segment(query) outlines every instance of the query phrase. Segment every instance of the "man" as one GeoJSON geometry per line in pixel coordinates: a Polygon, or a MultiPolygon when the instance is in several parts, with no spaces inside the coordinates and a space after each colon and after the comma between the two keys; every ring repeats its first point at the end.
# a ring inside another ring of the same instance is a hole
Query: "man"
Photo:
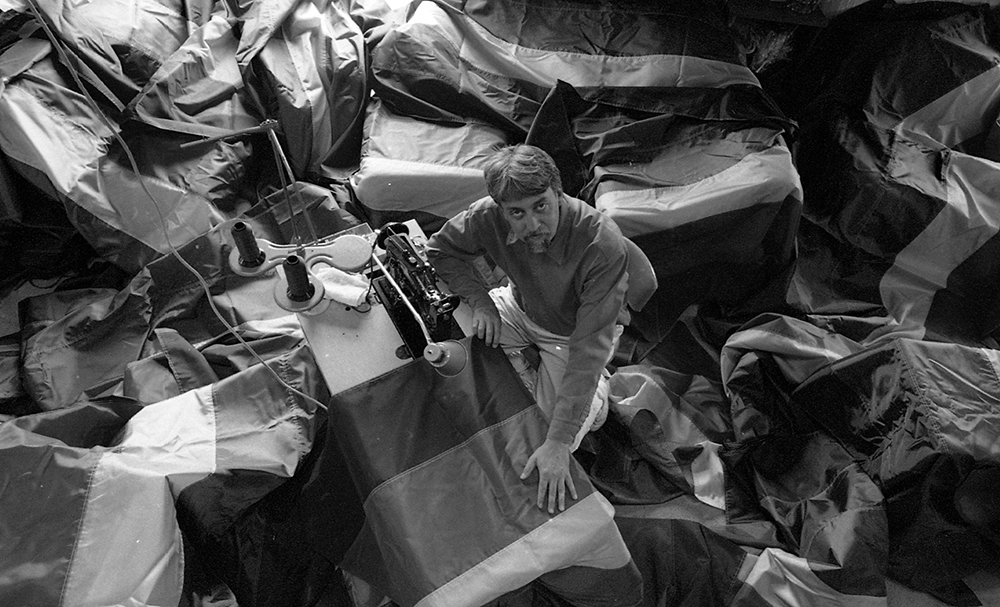
{"type": "Polygon", "coordinates": [[[565,509],[566,492],[575,500],[578,496],[569,472],[569,457],[585,433],[601,423],[607,411],[607,378],[604,370],[621,329],[616,322],[622,313],[627,284],[628,251],[624,237],[613,221],[580,200],[564,195],[558,170],[549,154],[531,145],[516,145],[499,150],[483,168],[489,195],[448,221],[427,243],[428,258],[440,277],[472,308],[472,331],[491,346],[502,346],[509,352],[531,345],[537,346],[540,359],[534,397],[551,422],[545,442],[532,453],[520,477],[527,478],[537,467],[539,474],[537,506],[552,512],[565,509]],[[509,285],[488,291],[474,272],[473,261],[486,253],[507,276],[509,285]]]}

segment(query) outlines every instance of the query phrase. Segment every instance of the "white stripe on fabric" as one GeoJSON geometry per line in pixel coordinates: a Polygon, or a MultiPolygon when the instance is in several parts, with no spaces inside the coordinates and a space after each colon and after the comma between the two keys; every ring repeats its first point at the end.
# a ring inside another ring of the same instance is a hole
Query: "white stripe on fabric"
{"type": "MultiPolygon", "coordinates": [[[[364,36],[349,14],[336,3],[324,3],[322,13],[315,3],[306,2],[297,5],[292,16],[282,24],[282,37],[269,39],[268,45],[285,45],[306,103],[297,117],[310,123],[301,128],[311,133],[311,149],[308,154],[309,166],[298,168],[307,172],[318,172],[322,163],[332,150],[336,149],[350,133],[352,123],[363,118],[363,112],[359,110],[353,120],[348,121],[336,113],[330,96],[343,94],[346,88],[344,84],[334,81],[340,74],[358,66],[365,53],[361,46],[364,36]],[[353,35],[345,35],[344,29],[349,30],[353,35]]],[[[297,92],[293,90],[289,95],[294,96],[297,92]]]]}
{"type": "Polygon", "coordinates": [[[927,417],[934,421],[926,424],[932,428],[937,441],[934,450],[943,453],[968,455],[976,462],[986,461],[992,462],[1000,458],[1000,425],[997,413],[1000,409],[1000,351],[988,348],[973,348],[955,347],[962,355],[953,361],[941,362],[933,354],[933,350],[925,350],[927,358],[922,364],[928,368],[927,377],[947,376],[939,383],[950,387],[934,390],[927,389],[923,396],[928,402],[927,417]]]}
{"type": "Polygon", "coordinates": [[[487,195],[482,169],[438,165],[429,163],[367,156],[362,162],[356,176],[352,178],[358,199],[369,208],[382,211],[420,211],[448,219],[464,210],[473,202],[487,195]]]}
{"type": "Polygon", "coordinates": [[[173,496],[164,474],[149,471],[150,465],[141,455],[111,451],[102,456],[92,475],[85,512],[79,530],[63,593],[62,605],[76,607],[116,605],[140,605],[158,607],[175,607],[180,600],[183,582],[182,538],[176,519],[173,496]]]}
{"type": "MultiPolygon", "coordinates": [[[[746,586],[739,592],[732,603],[737,604],[750,593],[751,588],[771,607],[842,607],[846,605],[853,607],[886,607],[889,603],[887,597],[844,594],[832,588],[819,579],[810,567],[809,561],[779,549],[767,548],[759,555],[744,580],[746,586]]],[[[811,567],[837,569],[836,566],[813,563],[811,567]]]]}
{"type": "Polygon", "coordinates": [[[896,255],[893,266],[884,274],[880,282],[880,291],[885,307],[894,319],[903,327],[924,326],[937,290],[946,288],[949,275],[1000,230],[1000,206],[994,203],[1000,196],[1000,171],[997,163],[964,154],[952,153],[947,180],[947,203],[922,232],[896,255]]]}
{"type": "Polygon", "coordinates": [[[129,421],[118,444],[118,448],[139,459],[135,465],[151,474],[162,476],[169,473],[173,492],[176,496],[185,488],[215,472],[217,468],[216,420],[212,386],[205,386],[143,408],[129,421]]]}
{"type": "Polygon", "coordinates": [[[640,371],[619,370],[615,377],[612,392],[618,397],[616,407],[639,407],[651,412],[656,418],[662,433],[652,447],[666,449],[664,456],[678,465],[699,501],[716,508],[725,509],[725,479],[723,466],[718,454],[720,445],[709,440],[701,428],[682,410],[674,405],[675,400],[655,381],[640,371]],[[672,452],[679,446],[693,447],[701,446],[702,450],[693,461],[686,463],[677,461],[672,452]],[[623,391],[633,392],[620,398],[623,391]],[[619,386],[630,386],[626,390],[619,386]],[[640,380],[641,385],[633,380],[640,380]]]}
{"type": "Polygon", "coordinates": [[[475,607],[525,585],[543,573],[571,566],[581,566],[602,569],[616,569],[626,566],[632,559],[613,519],[614,507],[599,493],[595,491],[571,507],[448,582],[420,600],[415,607],[475,607]]]}
{"type": "MultiPolygon", "coordinates": [[[[242,322],[232,327],[238,333],[243,334],[248,331],[271,335],[279,335],[302,340],[306,337],[299,316],[294,313],[286,313],[285,315],[268,318],[253,319],[242,322]]],[[[263,292],[272,293],[271,285],[267,285],[266,291],[257,290],[250,288],[243,289],[239,286],[229,286],[227,290],[222,296],[228,297],[228,304],[237,309],[244,305],[250,306],[259,305],[259,299],[263,292]]],[[[201,350],[218,342],[216,337],[211,337],[192,343],[196,350],[201,350]]]]}
{"type": "Polygon", "coordinates": [[[724,472],[721,460],[717,453],[722,445],[706,440],[697,444],[702,447],[702,451],[690,464],[692,476],[692,484],[695,496],[703,503],[721,509],[726,508],[724,472]]]}
{"type": "Polygon", "coordinates": [[[176,605],[180,598],[183,579],[182,543],[173,500],[185,487],[206,477],[216,470],[215,413],[209,386],[143,408],[128,423],[116,448],[102,457],[93,476],[87,505],[67,579],[65,605],[176,605]]]}
{"type": "Polygon", "coordinates": [[[420,4],[407,24],[430,26],[440,35],[446,36],[459,52],[463,59],[492,72],[506,77],[552,87],[558,79],[578,87],[606,86],[613,87],[641,86],[646,87],[722,87],[738,84],[747,84],[759,87],[760,83],[752,71],[745,66],[690,56],[660,54],[618,57],[528,48],[502,40],[465,15],[456,20],[434,3],[425,2],[420,4]],[[458,31],[455,25],[463,29],[458,31]]]}
{"type": "Polygon", "coordinates": [[[992,568],[973,573],[962,580],[974,593],[982,605],[986,606],[993,605],[1000,605],[1000,570],[995,564],[992,568]]]}
{"type": "Polygon", "coordinates": [[[170,252],[158,215],[164,215],[172,243],[178,247],[225,220],[217,210],[198,195],[156,178],[144,176],[143,181],[157,199],[155,205],[131,170],[104,161],[108,141],[113,135],[85,104],[74,107],[79,113],[71,118],[51,109],[16,83],[10,83],[0,98],[0,148],[3,152],[46,175],[57,191],[113,229],[119,230],[161,253],[170,252]]]}
{"type": "MultiPolygon", "coordinates": [[[[0,124],[5,125],[0,131],[0,150],[15,160],[39,170],[47,176],[57,191],[64,194],[72,190],[84,170],[97,165],[106,150],[105,137],[109,138],[114,134],[89,111],[73,120],[49,108],[17,82],[8,83],[0,100],[0,124]]],[[[105,211],[87,209],[106,222],[112,215],[105,211]]]]}
{"type": "MultiPolygon", "coordinates": [[[[329,151],[329,146],[333,139],[331,119],[331,105],[327,97],[327,89],[332,91],[336,88],[319,69],[331,69],[330,63],[334,58],[325,56],[332,50],[337,52],[340,41],[330,35],[331,26],[314,3],[307,2],[296,5],[290,17],[281,25],[282,36],[269,39],[267,45],[284,45],[298,81],[305,104],[300,110],[299,119],[304,118],[310,122],[306,130],[312,134],[311,145],[307,158],[311,160],[310,166],[295,167],[304,172],[314,172],[329,151]],[[325,39],[330,41],[332,49],[324,48],[325,39]]],[[[293,89],[283,94],[295,98],[298,92],[293,89]]],[[[290,99],[294,102],[300,99],[290,99]]]]}
{"type": "Polygon", "coordinates": [[[637,189],[618,189],[611,191],[599,186],[595,199],[596,207],[614,219],[625,236],[630,237],[667,230],[726,212],[747,208],[764,203],[778,203],[794,192],[801,201],[801,186],[798,174],[793,165],[790,153],[784,145],[776,145],[762,151],[749,154],[732,166],[714,175],[691,184],[637,189]]]}
{"type": "Polygon", "coordinates": [[[982,349],[981,351],[992,368],[996,377],[1000,379],[1000,351],[989,349],[982,349]]]}
{"type": "Polygon", "coordinates": [[[737,331],[725,343],[720,360],[724,382],[730,378],[747,352],[760,351],[777,354],[774,358],[782,372],[793,383],[800,384],[820,370],[846,357],[857,353],[863,349],[858,343],[847,337],[798,319],[783,316],[754,327],[737,331]]]}
{"type": "MultiPolygon", "coordinates": [[[[1000,76],[1000,65],[997,65],[957,87],[906,117],[893,129],[897,135],[933,149],[952,148],[992,127],[1000,99],[1000,87],[995,86],[1000,76]]],[[[983,52],[994,52],[984,47],[983,52]]]]}

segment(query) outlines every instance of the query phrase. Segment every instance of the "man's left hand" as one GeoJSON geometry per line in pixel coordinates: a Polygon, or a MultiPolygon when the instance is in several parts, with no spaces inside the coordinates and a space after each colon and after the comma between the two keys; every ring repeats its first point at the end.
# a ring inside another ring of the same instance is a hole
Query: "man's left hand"
{"type": "Polygon", "coordinates": [[[554,514],[557,505],[560,512],[565,510],[566,492],[576,501],[577,492],[569,470],[570,445],[547,439],[544,443],[531,455],[521,475],[521,479],[527,478],[536,467],[539,473],[539,480],[537,496],[537,506],[541,509],[545,509],[546,501],[549,514],[554,514]]]}

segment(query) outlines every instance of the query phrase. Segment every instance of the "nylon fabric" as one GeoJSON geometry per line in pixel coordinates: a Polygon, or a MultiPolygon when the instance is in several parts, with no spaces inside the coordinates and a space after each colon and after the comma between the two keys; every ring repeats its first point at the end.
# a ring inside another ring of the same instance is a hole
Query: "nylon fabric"
{"type": "Polygon", "coordinates": [[[456,377],[440,377],[426,361],[416,361],[333,397],[330,411],[332,428],[345,449],[349,468],[365,504],[366,523],[341,566],[403,605],[482,604],[557,569],[582,566],[579,576],[607,575],[613,586],[586,601],[602,601],[607,592],[637,600],[635,589],[638,577],[611,517],[613,508],[595,491],[577,464],[570,467],[580,500],[554,517],[536,507],[537,474],[523,481],[518,477],[532,451],[545,440],[546,422],[501,350],[465,338],[470,357],[466,368],[456,377]]]}
{"type": "MultiPolygon", "coordinates": [[[[0,484],[0,521],[18,521],[16,529],[0,523],[0,567],[6,582],[0,586],[0,599],[4,604],[49,605],[114,604],[177,605],[182,598],[184,551],[178,520],[184,520],[194,538],[204,538],[226,527],[294,473],[312,446],[316,414],[260,364],[247,370],[143,408],[128,399],[111,399],[38,414],[0,425],[0,469],[20,472],[0,484]],[[185,498],[207,486],[218,489],[218,477],[227,478],[224,492],[213,491],[210,499],[202,501],[185,498]]],[[[327,398],[308,349],[301,346],[268,362],[287,382],[317,399],[327,398]]]]}
{"type": "Polygon", "coordinates": [[[802,145],[798,160],[804,189],[814,192],[803,209],[799,257],[793,281],[794,303],[813,313],[827,313],[846,306],[891,316],[894,324],[883,333],[969,343],[987,337],[1000,325],[995,309],[998,294],[973,285],[995,284],[998,223],[992,199],[996,155],[990,143],[995,121],[995,88],[986,84],[995,80],[997,26],[990,8],[956,5],[872,6],[843,23],[832,23],[801,62],[802,81],[795,94],[802,145]],[[909,60],[917,55],[934,57],[917,66],[909,60]]]}

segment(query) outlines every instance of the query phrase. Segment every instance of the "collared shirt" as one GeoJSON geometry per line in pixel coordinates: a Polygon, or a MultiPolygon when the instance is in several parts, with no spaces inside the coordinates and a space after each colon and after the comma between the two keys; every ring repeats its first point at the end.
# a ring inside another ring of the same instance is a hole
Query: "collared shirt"
{"type": "Polygon", "coordinates": [[[568,337],[568,363],[556,396],[548,437],[567,444],[572,442],[587,415],[601,372],[609,358],[616,321],[622,309],[627,285],[627,248],[622,234],[612,220],[578,199],[561,195],[558,226],[547,250],[542,253],[533,253],[525,242],[514,237],[500,207],[490,197],[479,200],[447,222],[427,243],[428,258],[440,277],[475,310],[496,307],[472,266],[473,260],[486,254],[507,274],[517,304],[531,320],[551,332],[568,337]]]}

